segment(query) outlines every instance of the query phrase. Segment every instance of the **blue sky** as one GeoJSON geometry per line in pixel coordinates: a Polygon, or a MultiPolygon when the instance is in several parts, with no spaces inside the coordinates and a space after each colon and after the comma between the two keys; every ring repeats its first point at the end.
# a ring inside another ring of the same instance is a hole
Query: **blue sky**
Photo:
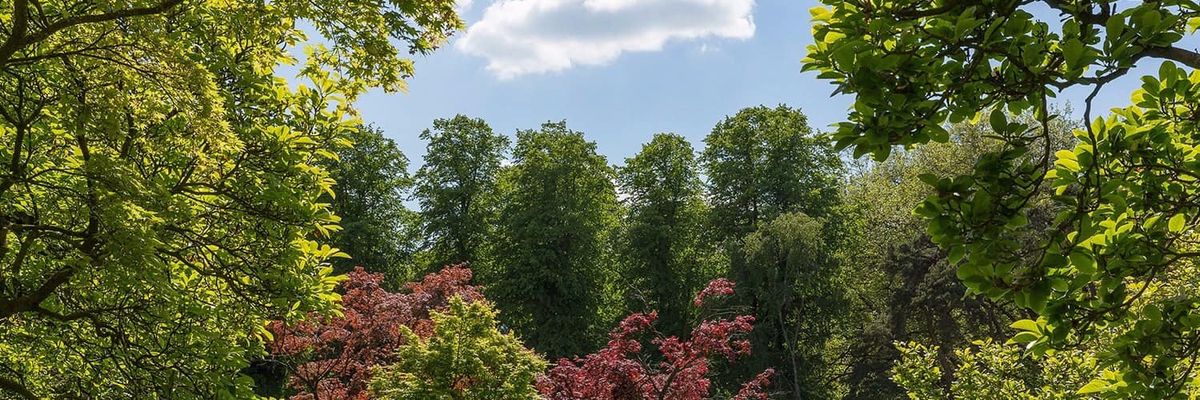
{"type": "MultiPolygon", "coordinates": [[[[750,39],[711,37],[667,41],[660,51],[627,52],[605,65],[578,66],[555,72],[526,74],[503,80],[487,69],[488,59],[464,53],[452,43],[432,55],[416,59],[417,76],[410,80],[408,93],[372,92],[360,100],[359,107],[365,120],[380,126],[417,165],[425,145],[416,136],[435,119],[460,113],[485,119],[496,131],[511,135],[518,129],[535,128],[547,120],[566,120],[572,129],[583,131],[614,164],[633,154],[656,132],[672,131],[687,136],[699,149],[703,138],[719,120],[745,106],[783,103],[802,108],[817,128],[839,120],[851,102],[848,98],[830,98],[831,86],[799,71],[805,47],[811,41],[808,10],[812,4],[806,1],[772,0],[758,2],[753,9],[754,33],[750,39]]],[[[487,4],[475,4],[463,14],[469,24],[477,22],[487,4]]],[[[462,33],[452,40],[462,40],[462,33]]]]}
{"type": "MultiPolygon", "coordinates": [[[[746,106],[784,104],[802,109],[818,131],[842,120],[852,100],[846,96],[830,97],[832,85],[816,79],[815,73],[801,73],[801,60],[811,39],[808,9],[815,5],[814,1],[784,0],[489,0],[475,0],[462,11],[469,28],[436,53],[416,59],[416,76],[409,81],[409,93],[370,92],[358,102],[363,119],[383,129],[411,159],[416,169],[426,146],[417,136],[433,119],[462,114],[485,119],[496,131],[512,136],[517,129],[535,128],[547,120],[566,120],[571,128],[582,131],[612,163],[621,164],[656,132],[676,132],[690,139],[699,150],[703,138],[718,121],[746,106]]],[[[1098,111],[1128,103],[1128,96],[1141,74],[1155,70],[1157,62],[1108,87],[1097,103],[1098,111]]],[[[1080,104],[1085,92],[1066,92],[1060,99],[1080,104]]]]}

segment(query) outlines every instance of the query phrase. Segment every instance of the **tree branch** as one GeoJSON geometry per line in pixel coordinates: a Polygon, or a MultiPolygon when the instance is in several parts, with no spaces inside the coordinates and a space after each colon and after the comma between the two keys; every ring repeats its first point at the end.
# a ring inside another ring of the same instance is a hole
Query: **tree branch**
{"type": "Polygon", "coordinates": [[[104,22],[124,18],[160,14],[182,3],[184,0],[165,0],[153,6],[133,8],[98,14],[74,16],[57,21],[34,33],[26,35],[28,23],[28,0],[16,0],[14,14],[14,26],[13,33],[0,48],[0,67],[5,66],[12,56],[20,49],[39,42],[62,30],[83,24],[104,22]]]}
{"type": "Polygon", "coordinates": [[[6,391],[11,393],[15,393],[26,399],[33,400],[40,400],[38,397],[22,384],[4,377],[0,377],[0,390],[6,391]]]}
{"type": "Polygon", "coordinates": [[[5,319],[15,314],[30,311],[35,309],[58,288],[69,281],[74,272],[72,268],[67,268],[58,271],[53,274],[45,281],[35,291],[30,294],[10,299],[0,300],[0,320],[5,319]]]}
{"type": "Polygon", "coordinates": [[[24,40],[28,29],[29,11],[28,0],[15,0],[14,4],[13,19],[13,27],[10,35],[0,47],[0,66],[3,66],[12,54],[25,45],[24,40]]]}
{"type": "Polygon", "coordinates": [[[1175,61],[1195,69],[1200,69],[1200,53],[1176,47],[1151,47],[1144,50],[1141,54],[1147,57],[1151,57],[1175,61]]]}

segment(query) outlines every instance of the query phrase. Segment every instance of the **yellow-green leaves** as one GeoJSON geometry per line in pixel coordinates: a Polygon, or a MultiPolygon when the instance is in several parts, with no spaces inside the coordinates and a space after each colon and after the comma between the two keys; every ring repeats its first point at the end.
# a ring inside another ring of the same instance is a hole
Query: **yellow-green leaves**
{"type": "Polygon", "coordinates": [[[1081,248],[1074,248],[1071,252],[1068,257],[1072,266],[1073,266],[1080,275],[1089,276],[1096,272],[1097,264],[1090,252],[1081,248]]]}
{"type": "Polygon", "coordinates": [[[1060,150],[1055,153],[1056,159],[1056,165],[1062,167],[1071,172],[1077,172],[1081,169],[1076,155],[1073,151],[1067,150],[1060,150]]]}
{"type": "Polygon", "coordinates": [[[452,398],[533,400],[539,398],[533,382],[546,366],[546,362],[534,352],[524,347],[519,339],[511,332],[502,333],[498,326],[497,313],[486,301],[468,302],[458,297],[453,297],[446,312],[433,312],[433,331],[430,337],[422,338],[406,327],[401,327],[408,340],[398,349],[395,363],[379,369],[372,378],[370,385],[375,398],[386,400],[448,399],[452,398]],[[464,377],[469,378],[469,384],[462,384],[464,377]]]}
{"type": "Polygon", "coordinates": [[[855,107],[833,135],[839,146],[854,147],[854,155],[887,156],[889,146],[923,144],[940,136],[931,126],[984,117],[1002,148],[980,159],[969,174],[929,182],[938,192],[914,211],[926,220],[931,239],[951,253],[963,282],[971,291],[1011,301],[1040,314],[1046,330],[1023,329],[1013,340],[1047,350],[1066,343],[1067,336],[1087,342],[1117,326],[1132,327],[1099,356],[1113,375],[1087,386],[1086,394],[1117,392],[1126,397],[1169,398],[1192,376],[1178,366],[1194,363],[1200,345],[1176,339],[1200,334],[1189,317],[1200,300],[1186,277],[1194,261],[1181,255],[1198,251],[1189,225],[1200,206],[1200,142],[1195,115],[1200,106],[1200,64],[1184,39],[1200,26],[1200,8],[1190,2],[1144,2],[1117,7],[1102,1],[1047,2],[1056,17],[1043,19],[1022,4],[1006,8],[989,2],[872,2],[869,12],[847,2],[827,0],[814,36],[833,39],[810,48],[805,68],[833,81],[837,92],[853,95],[855,107]],[[1074,89],[1109,97],[1110,82],[1129,73],[1136,64],[1152,66],[1162,58],[1156,76],[1144,77],[1131,106],[1107,111],[1086,103],[1088,126],[1075,132],[1076,143],[1052,145],[1045,137],[1053,118],[1048,107],[1054,95],[1074,89]],[[1019,216],[1042,198],[1055,207],[1053,222],[1031,233],[1019,216]],[[1169,301],[1147,294],[1166,288],[1179,292],[1179,298],[1169,301]],[[1033,114],[1032,124],[1016,125],[1008,115],[1033,114]],[[899,64],[872,62],[900,58],[899,64]]]}
{"type": "Polygon", "coordinates": [[[14,253],[22,254],[20,274],[3,276],[0,304],[35,293],[26,306],[0,320],[0,361],[5,379],[15,378],[36,398],[250,398],[248,379],[238,375],[261,344],[263,319],[334,311],[338,298],[327,260],[345,255],[316,239],[338,230],[337,219],[326,202],[334,183],[317,161],[332,159],[357,121],[350,101],[371,86],[394,88],[412,69],[392,44],[417,53],[428,52],[460,25],[451,0],[413,2],[273,1],[268,2],[143,0],[73,2],[46,0],[17,13],[11,6],[35,3],[21,1],[0,6],[0,30],[13,35],[18,22],[28,27],[21,37],[7,37],[0,53],[0,133],[5,163],[0,169],[0,261],[8,271],[14,253]],[[295,90],[273,71],[303,39],[297,20],[324,36],[327,52],[309,57],[302,76],[312,84],[295,90]],[[14,214],[37,215],[38,230],[9,230],[14,214]],[[50,310],[63,318],[44,318],[35,306],[50,310]]]}
{"type": "Polygon", "coordinates": [[[1103,392],[1110,390],[1112,385],[1108,382],[1104,380],[1100,379],[1096,379],[1091,381],[1076,392],[1076,394],[1093,394],[1103,392]]]}
{"type": "Polygon", "coordinates": [[[1186,219],[1184,214],[1176,214],[1169,220],[1168,227],[1171,232],[1178,233],[1183,231],[1185,224],[1186,219]]]}
{"type": "Polygon", "coordinates": [[[833,16],[833,11],[827,7],[821,6],[817,6],[809,9],[811,17],[811,21],[814,23],[819,23],[828,22],[833,16]]]}

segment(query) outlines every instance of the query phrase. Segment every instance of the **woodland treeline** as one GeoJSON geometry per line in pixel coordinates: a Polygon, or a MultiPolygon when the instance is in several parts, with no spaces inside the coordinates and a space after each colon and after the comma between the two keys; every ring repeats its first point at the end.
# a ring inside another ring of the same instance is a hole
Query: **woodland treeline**
{"type": "MultiPolygon", "coordinates": [[[[954,126],[952,143],[905,152],[883,163],[848,162],[810,125],[802,111],[781,105],[744,108],[716,125],[698,150],[680,134],[657,133],[638,153],[616,165],[597,153],[595,143],[563,122],[547,122],[537,129],[517,130],[515,143],[480,119],[463,116],[435,120],[420,136],[429,144],[414,175],[403,152],[378,129],[366,127],[352,134],[356,146],[341,151],[327,167],[337,183],[330,201],[343,229],[332,235],[333,245],[352,255],[334,262],[335,272],[375,272],[387,277],[380,290],[405,291],[403,284],[452,265],[472,270],[477,292],[494,303],[499,323],[546,360],[575,357],[603,348],[619,318],[632,312],[655,311],[658,335],[687,337],[704,311],[692,306],[694,296],[712,280],[725,278],[737,285],[727,310],[755,317],[748,335],[749,353],[736,361],[713,363],[714,394],[733,395],[743,382],[768,368],[774,370],[770,392],[777,396],[803,398],[896,398],[904,395],[889,373],[901,355],[894,343],[937,343],[947,350],[928,355],[940,365],[950,366],[957,359],[950,351],[978,339],[1007,340],[1008,324],[1027,315],[1015,306],[968,297],[945,253],[937,248],[905,204],[917,204],[931,194],[919,176],[954,177],[997,145],[985,123],[954,126]]],[[[1071,144],[1070,125],[1056,124],[1054,135],[1063,149],[1071,144]]],[[[1031,219],[1033,226],[1046,226],[1051,210],[1045,209],[1031,219]]],[[[285,368],[273,371],[275,379],[287,379],[285,368]]]]}
{"type": "Polygon", "coordinates": [[[399,92],[417,70],[411,56],[432,53],[464,25],[452,1],[8,0],[0,9],[0,399],[740,399],[1190,399],[1200,395],[1200,296],[1196,286],[1200,215],[1200,54],[1188,46],[1200,24],[1200,5],[1193,1],[824,1],[811,11],[813,39],[802,66],[854,103],[842,120],[822,133],[811,128],[803,112],[786,106],[745,108],[726,117],[699,143],[661,132],[626,160],[609,160],[595,151],[605,132],[579,132],[563,121],[509,133],[465,115],[436,120],[425,133],[426,153],[413,174],[404,152],[360,116],[354,102],[369,89],[399,92]],[[1137,83],[1127,106],[1103,111],[1097,104],[1122,79],[1137,83]],[[1083,92],[1076,110],[1060,106],[1059,95],[1083,92]],[[282,64],[299,74],[278,76],[282,64]]]}

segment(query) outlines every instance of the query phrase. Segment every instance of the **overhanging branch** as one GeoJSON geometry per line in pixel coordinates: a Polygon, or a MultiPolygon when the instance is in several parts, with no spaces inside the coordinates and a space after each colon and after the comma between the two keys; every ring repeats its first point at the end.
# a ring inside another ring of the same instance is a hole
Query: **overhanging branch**
{"type": "Polygon", "coordinates": [[[184,0],[165,0],[155,5],[147,7],[138,7],[98,14],[82,15],[65,18],[50,24],[45,28],[31,34],[27,34],[28,24],[28,0],[16,0],[14,7],[14,27],[12,35],[0,46],[0,67],[4,66],[16,52],[23,48],[44,40],[56,33],[69,28],[84,24],[104,22],[124,18],[153,15],[163,13],[180,4],[184,0]]]}

